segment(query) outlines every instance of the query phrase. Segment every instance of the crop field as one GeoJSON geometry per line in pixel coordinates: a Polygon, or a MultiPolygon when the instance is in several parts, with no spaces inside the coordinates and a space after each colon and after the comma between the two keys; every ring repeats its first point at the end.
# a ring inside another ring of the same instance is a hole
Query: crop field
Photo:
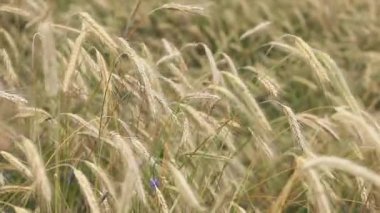
{"type": "Polygon", "coordinates": [[[380,0],[172,0],[0,0],[0,212],[28,212],[51,213],[89,212],[94,213],[155,212],[265,213],[292,212],[380,212],[380,0]]]}

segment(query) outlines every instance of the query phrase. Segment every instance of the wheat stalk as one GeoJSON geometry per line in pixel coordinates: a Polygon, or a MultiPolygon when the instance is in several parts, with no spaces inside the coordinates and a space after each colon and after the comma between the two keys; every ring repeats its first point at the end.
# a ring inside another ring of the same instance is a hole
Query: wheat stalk
{"type": "Polygon", "coordinates": [[[108,192],[113,197],[111,198],[116,198],[116,196],[117,196],[115,187],[105,170],[104,170],[99,166],[89,161],[85,161],[85,163],[96,175],[103,183],[108,192]]]}
{"type": "Polygon", "coordinates": [[[191,187],[186,180],[182,173],[173,165],[169,163],[169,165],[168,165],[175,182],[176,186],[178,189],[180,193],[188,203],[190,206],[200,211],[204,210],[198,199],[196,194],[194,192],[191,187]]]}
{"type": "Polygon", "coordinates": [[[46,173],[45,167],[40,155],[35,146],[29,139],[23,137],[20,146],[21,150],[23,151],[30,166],[30,170],[33,176],[34,183],[36,188],[36,192],[40,200],[40,206],[45,208],[45,210],[49,211],[52,198],[52,191],[50,183],[46,173]]]}
{"type": "Polygon", "coordinates": [[[250,111],[258,120],[257,122],[262,125],[262,127],[271,132],[272,128],[264,113],[258,104],[255,99],[251,94],[248,88],[239,77],[227,72],[222,72],[223,76],[231,82],[232,82],[235,87],[236,91],[240,91],[240,95],[242,100],[250,111]]]}
{"type": "Polygon", "coordinates": [[[82,29],[82,31],[75,41],[74,45],[72,49],[69,61],[65,74],[62,87],[63,92],[67,92],[73,73],[74,73],[76,64],[80,54],[81,46],[86,36],[86,29],[82,29]]]}
{"type": "Polygon", "coordinates": [[[162,211],[164,213],[169,213],[169,209],[164,197],[161,191],[157,188],[156,187],[155,192],[157,197],[162,211]]]}
{"type": "MultiPolygon", "coordinates": [[[[307,176],[306,178],[308,179],[309,183],[308,185],[312,188],[312,192],[311,196],[316,196],[314,199],[317,204],[318,210],[321,212],[328,212],[328,213],[332,212],[330,205],[330,203],[326,194],[326,191],[320,179],[320,175],[312,168],[309,167],[306,174],[307,176]]],[[[308,163],[307,160],[305,163],[305,161],[302,157],[298,157],[300,158],[297,158],[297,163],[299,166],[299,168],[306,168],[308,163]]]]}
{"type": "Polygon", "coordinates": [[[42,53],[44,80],[45,90],[47,95],[52,97],[57,95],[59,91],[60,87],[58,76],[58,67],[55,40],[53,32],[53,28],[50,22],[46,21],[39,24],[39,32],[41,36],[42,46],[42,53]]]}
{"type": "Polygon", "coordinates": [[[128,210],[132,196],[129,194],[136,190],[139,198],[144,204],[147,202],[144,187],[142,183],[142,179],[141,177],[139,168],[135,158],[134,154],[128,145],[128,144],[120,135],[115,132],[111,132],[112,139],[115,143],[123,157],[124,162],[128,168],[122,184],[122,191],[120,196],[118,199],[118,211],[123,211],[126,207],[128,210]]]}
{"type": "Polygon", "coordinates": [[[7,73],[6,74],[6,80],[9,85],[16,86],[19,84],[19,80],[17,75],[15,71],[10,58],[8,54],[5,49],[0,49],[0,55],[3,59],[6,69],[7,73]]]}
{"type": "Polygon", "coordinates": [[[19,51],[17,47],[15,39],[14,39],[10,33],[3,28],[0,28],[0,34],[2,34],[7,42],[8,42],[9,46],[12,51],[13,54],[16,61],[17,62],[19,62],[19,51]]]}
{"type": "Polygon", "coordinates": [[[79,12],[80,17],[87,23],[96,36],[98,36],[100,40],[104,42],[113,52],[117,52],[118,48],[118,46],[113,40],[110,35],[106,32],[104,28],[97,23],[89,14],[85,12],[81,12],[80,14],[79,12]]]}
{"type": "Polygon", "coordinates": [[[16,213],[31,213],[32,211],[28,209],[23,208],[15,206],[13,206],[13,208],[15,212],[16,213]]]}
{"type": "Polygon", "coordinates": [[[123,39],[119,38],[119,40],[123,46],[127,54],[135,64],[137,68],[137,70],[143,83],[144,89],[143,87],[145,93],[148,104],[148,106],[153,117],[156,115],[156,109],[153,95],[153,91],[151,83],[149,79],[148,74],[149,69],[147,69],[147,65],[145,61],[139,56],[137,54],[131,47],[128,42],[123,39]]]}
{"type": "Polygon", "coordinates": [[[257,25],[251,29],[248,30],[240,36],[240,40],[243,40],[259,32],[266,30],[272,23],[273,22],[267,21],[263,22],[262,22],[257,25]]]}
{"type": "Polygon", "coordinates": [[[11,13],[14,14],[21,16],[25,18],[29,18],[33,15],[27,11],[20,8],[14,7],[7,5],[3,5],[1,6],[0,7],[0,11],[5,12],[11,13]]]}
{"type": "Polygon", "coordinates": [[[24,98],[20,96],[15,94],[11,94],[0,90],[0,98],[2,98],[12,102],[16,104],[18,104],[23,105],[28,103],[28,101],[24,98]]]}
{"type": "Polygon", "coordinates": [[[337,157],[331,156],[321,156],[310,160],[306,161],[303,167],[303,168],[308,169],[318,166],[322,166],[328,168],[340,170],[344,171],[353,175],[361,177],[371,182],[377,186],[380,187],[380,175],[379,175],[372,171],[349,160],[337,157]]]}
{"type": "Polygon", "coordinates": [[[151,11],[150,14],[152,14],[156,12],[157,11],[166,9],[167,10],[174,10],[188,13],[200,15],[205,15],[205,8],[200,6],[193,5],[189,5],[174,3],[167,3],[151,11]]]}
{"type": "Polygon", "coordinates": [[[80,188],[83,194],[92,213],[100,213],[101,211],[99,207],[97,199],[91,187],[91,185],[87,178],[83,173],[83,172],[77,169],[73,168],[72,167],[74,175],[78,181],[80,188]]]}
{"type": "Polygon", "coordinates": [[[23,164],[20,160],[11,154],[7,152],[3,151],[0,151],[0,153],[4,158],[5,159],[15,168],[28,178],[32,180],[33,178],[33,176],[29,168],[23,164]]]}

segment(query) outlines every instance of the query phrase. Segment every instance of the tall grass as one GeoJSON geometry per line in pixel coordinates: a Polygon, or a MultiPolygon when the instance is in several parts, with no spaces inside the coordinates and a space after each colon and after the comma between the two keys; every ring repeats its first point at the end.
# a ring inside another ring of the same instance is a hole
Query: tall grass
{"type": "Polygon", "coordinates": [[[4,0],[0,5],[0,210],[6,212],[262,212],[375,212],[380,210],[378,159],[380,135],[379,114],[379,75],[376,71],[380,61],[378,44],[380,28],[377,18],[380,2],[373,0],[300,1],[212,0],[198,4],[193,2],[139,1],[126,2],[117,0],[71,1],[20,1],[4,0]]]}

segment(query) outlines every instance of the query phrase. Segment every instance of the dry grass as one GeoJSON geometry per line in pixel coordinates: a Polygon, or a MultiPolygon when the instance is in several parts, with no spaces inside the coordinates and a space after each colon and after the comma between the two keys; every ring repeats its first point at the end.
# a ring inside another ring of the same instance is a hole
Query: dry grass
{"type": "Polygon", "coordinates": [[[97,199],[93,191],[92,190],[90,183],[84,174],[80,170],[74,169],[74,171],[73,171],[76,178],[77,179],[84,197],[86,198],[86,200],[91,212],[98,213],[100,213],[100,210],[97,199]]]}
{"type": "Polygon", "coordinates": [[[201,4],[191,1],[133,1],[128,3],[119,0],[69,1],[24,1],[2,0],[0,7],[0,212],[260,212],[377,212],[380,208],[380,171],[378,165],[380,150],[379,98],[380,26],[376,15],[380,8],[380,2],[373,0],[300,1],[210,0],[201,4]]]}

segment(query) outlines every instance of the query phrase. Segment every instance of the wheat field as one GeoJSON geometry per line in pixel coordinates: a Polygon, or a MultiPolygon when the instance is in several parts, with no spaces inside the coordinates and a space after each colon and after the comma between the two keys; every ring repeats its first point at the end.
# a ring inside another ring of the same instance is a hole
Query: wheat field
{"type": "Polygon", "coordinates": [[[48,213],[91,212],[97,213],[126,212],[234,212],[238,213],[253,212],[380,212],[380,206],[380,36],[380,0],[209,0],[205,1],[123,0],[0,0],[0,212],[32,212],[48,213]]]}

